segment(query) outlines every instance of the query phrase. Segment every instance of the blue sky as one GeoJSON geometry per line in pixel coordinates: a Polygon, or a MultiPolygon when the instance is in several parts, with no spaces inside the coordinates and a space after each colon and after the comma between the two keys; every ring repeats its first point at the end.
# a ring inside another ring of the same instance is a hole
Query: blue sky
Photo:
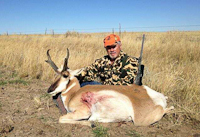
{"type": "Polygon", "coordinates": [[[98,32],[111,31],[111,28],[116,28],[116,32],[120,22],[122,30],[131,31],[158,31],[181,30],[200,30],[200,0],[0,0],[0,35],[8,31],[8,33],[44,33],[46,28],[49,31],[53,29],[57,33],[62,33],[68,30],[72,31],[73,30],[81,32],[98,32]]]}

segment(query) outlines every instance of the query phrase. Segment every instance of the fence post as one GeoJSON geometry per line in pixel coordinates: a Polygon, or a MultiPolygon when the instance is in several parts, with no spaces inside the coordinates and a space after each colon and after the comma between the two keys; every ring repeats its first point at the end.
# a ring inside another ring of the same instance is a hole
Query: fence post
{"type": "Polygon", "coordinates": [[[47,29],[46,27],[45,34],[46,36],[47,33],[47,29]]]}
{"type": "Polygon", "coordinates": [[[54,37],[54,30],[52,28],[52,34],[54,37]]]}
{"type": "Polygon", "coordinates": [[[119,35],[121,38],[121,24],[119,22],[119,35]]]}

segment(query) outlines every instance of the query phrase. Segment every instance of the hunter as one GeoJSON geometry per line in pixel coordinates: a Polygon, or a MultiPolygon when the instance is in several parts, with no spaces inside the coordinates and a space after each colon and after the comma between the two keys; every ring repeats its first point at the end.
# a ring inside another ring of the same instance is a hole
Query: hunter
{"type": "Polygon", "coordinates": [[[81,73],[79,78],[81,86],[82,87],[86,85],[101,85],[99,84],[108,85],[127,85],[129,86],[133,84],[135,80],[138,70],[138,60],[137,58],[128,56],[127,54],[122,51],[122,46],[121,41],[119,36],[114,34],[111,34],[104,38],[104,47],[107,51],[107,55],[99,59],[98,59],[92,64],[84,69],[85,70],[81,73]]]}

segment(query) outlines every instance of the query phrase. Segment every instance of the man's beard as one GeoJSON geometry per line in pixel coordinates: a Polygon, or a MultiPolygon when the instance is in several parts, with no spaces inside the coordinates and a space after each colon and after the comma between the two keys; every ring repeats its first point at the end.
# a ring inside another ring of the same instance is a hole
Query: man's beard
{"type": "Polygon", "coordinates": [[[116,54],[112,55],[110,52],[109,57],[113,60],[115,60],[117,57],[116,52],[112,52],[116,54]]]}

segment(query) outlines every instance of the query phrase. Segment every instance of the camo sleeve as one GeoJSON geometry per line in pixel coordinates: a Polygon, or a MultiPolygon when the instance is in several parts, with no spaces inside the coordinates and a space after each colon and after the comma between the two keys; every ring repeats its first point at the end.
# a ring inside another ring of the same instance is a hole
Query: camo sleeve
{"type": "Polygon", "coordinates": [[[100,59],[97,59],[94,63],[87,67],[82,71],[81,75],[82,79],[83,77],[82,82],[90,81],[93,81],[97,79],[99,76],[99,72],[98,74],[99,70],[99,67],[100,59]]]}

